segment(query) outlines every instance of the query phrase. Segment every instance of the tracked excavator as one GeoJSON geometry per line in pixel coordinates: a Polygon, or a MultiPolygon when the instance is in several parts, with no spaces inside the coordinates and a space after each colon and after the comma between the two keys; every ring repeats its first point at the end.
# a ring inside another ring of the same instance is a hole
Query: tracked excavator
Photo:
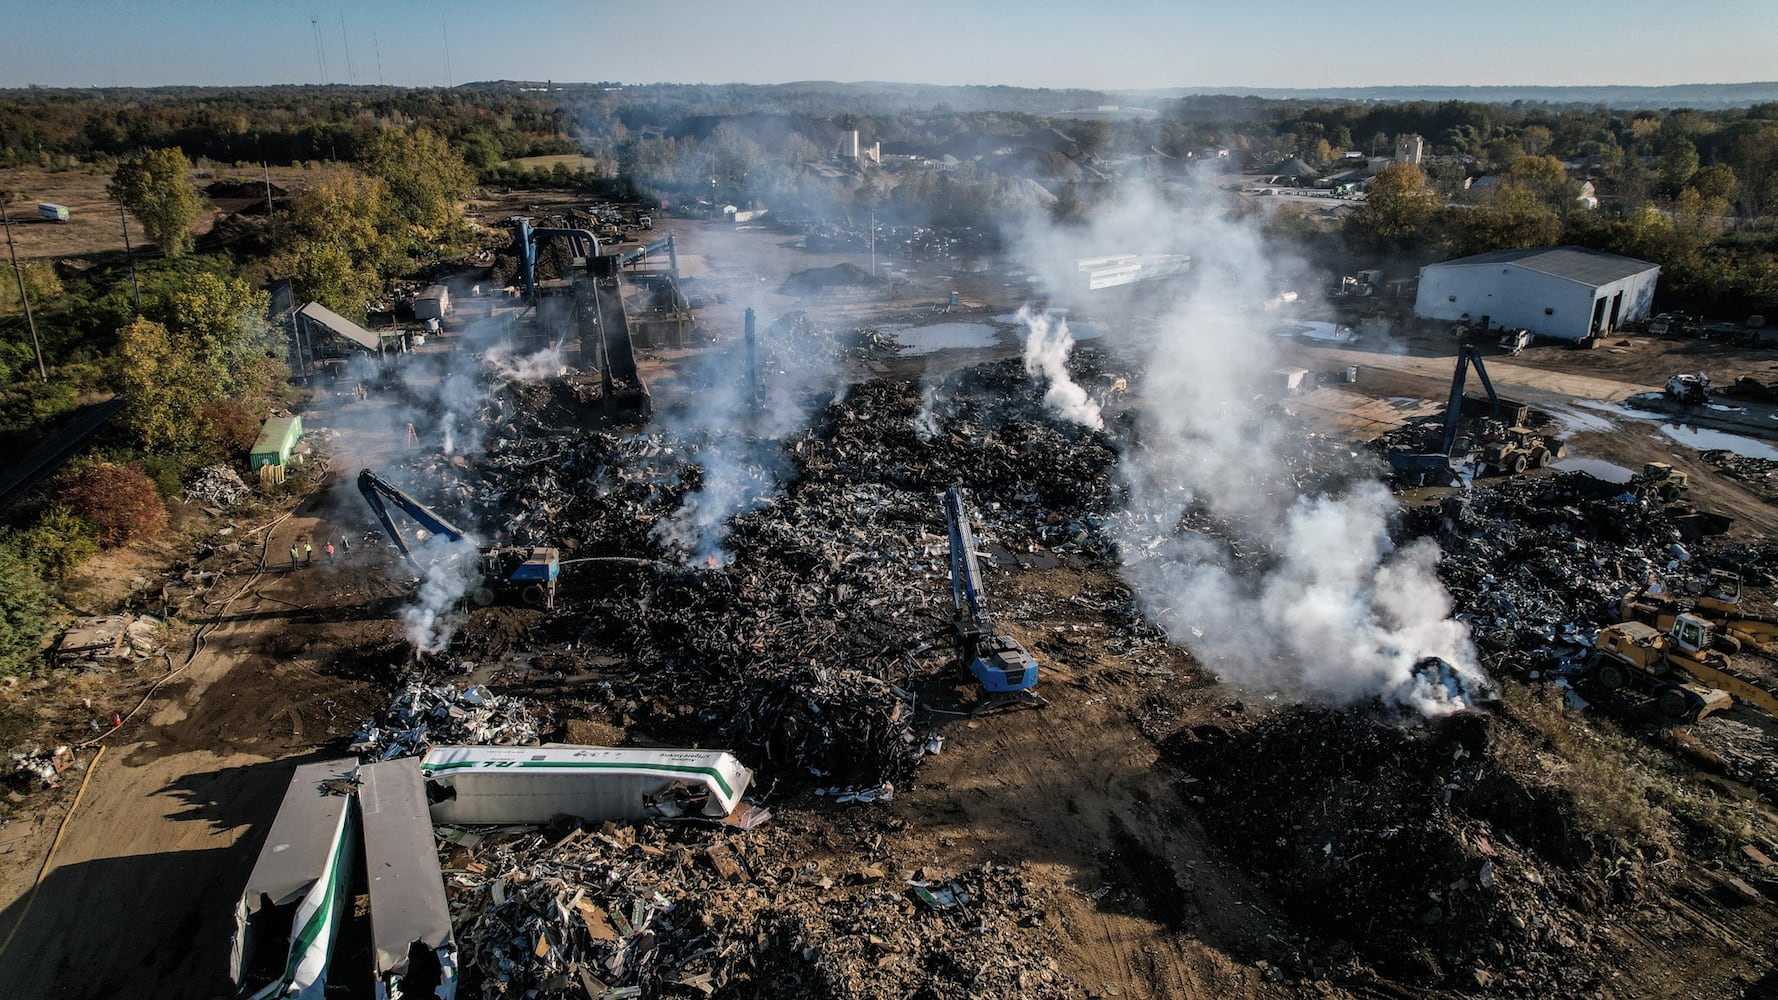
{"type": "Polygon", "coordinates": [[[468,542],[476,547],[481,577],[468,595],[477,606],[488,606],[503,594],[514,594],[525,604],[553,609],[560,570],[559,550],[552,547],[481,546],[462,530],[370,469],[363,469],[358,477],[358,487],[384,529],[408,563],[423,575],[428,569],[417,560],[410,544],[388,509],[391,504],[403,511],[426,531],[459,542],[468,542]]]}
{"type": "Polygon", "coordinates": [[[989,613],[966,499],[963,489],[953,487],[945,493],[944,502],[949,529],[950,564],[959,660],[981,685],[984,695],[973,714],[1015,707],[1043,707],[1049,703],[1034,691],[1038,676],[1038,662],[1016,639],[997,630],[989,613]]]}

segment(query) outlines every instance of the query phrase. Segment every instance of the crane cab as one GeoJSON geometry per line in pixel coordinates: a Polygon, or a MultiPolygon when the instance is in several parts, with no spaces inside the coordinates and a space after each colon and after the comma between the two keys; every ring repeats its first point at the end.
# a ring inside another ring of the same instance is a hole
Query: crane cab
{"type": "Polygon", "coordinates": [[[976,643],[969,661],[970,670],[988,693],[997,694],[1024,691],[1033,687],[1037,680],[1038,665],[1036,660],[1020,643],[1006,635],[990,635],[976,643]]]}

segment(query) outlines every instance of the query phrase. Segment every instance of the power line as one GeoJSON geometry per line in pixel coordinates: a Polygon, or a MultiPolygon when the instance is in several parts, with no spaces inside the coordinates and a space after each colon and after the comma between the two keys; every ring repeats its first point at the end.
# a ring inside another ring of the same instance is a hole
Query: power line
{"type": "Polygon", "coordinates": [[[445,69],[447,80],[447,88],[454,86],[451,68],[448,34],[448,25],[445,14],[442,10],[440,16],[443,39],[445,69]]]}
{"type": "Polygon", "coordinates": [[[343,8],[339,12],[342,34],[342,39],[348,76],[348,82],[352,84],[356,83],[352,60],[350,53],[349,40],[343,8]]]}
{"type": "Polygon", "coordinates": [[[323,38],[318,26],[318,15],[311,14],[311,23],[316,49],[318,64],[321,76],[321,81],[324,86],[329,82],[325,56],[323,38]]]}

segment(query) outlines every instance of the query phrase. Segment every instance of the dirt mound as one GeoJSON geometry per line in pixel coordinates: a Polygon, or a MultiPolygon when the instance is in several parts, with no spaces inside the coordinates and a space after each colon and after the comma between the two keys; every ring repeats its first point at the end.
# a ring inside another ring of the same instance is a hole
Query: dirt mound
{"type": "Polygon", "coordinates": [[[859,266],[849,263],[840,263],[829,267],[804,269],[789,276],[779,289],[781,294],[796,296],[817,294],[840,289],[850,289],[879,286],[887,283],[885,279],[873,275],[859,266]]]}
{"type": "Polygon", "coordinates": [[[1470,985],[1502,974],[1519,983],[1543,982],[1569,989],[1591,985],[1599,974],[1578,958],[1587,952],[1586,914],[1609,893],[1596,877],[1571,872],[1591,859],[1591,848],[1559,792],[1528,784],[1500,762],[1499,719],[1471,712],[1436,721],[1392,719],[1367,712],[1294,707],[1237,730],[1202,727],[1175,736],[1164,748],[1196,781],[1204,828],[1233,861],[1276,895],[1309,938],[1301,960],[1308,966],[1339,967],[1355,960],[1392,977],[1423,985],[1470,985]]]}

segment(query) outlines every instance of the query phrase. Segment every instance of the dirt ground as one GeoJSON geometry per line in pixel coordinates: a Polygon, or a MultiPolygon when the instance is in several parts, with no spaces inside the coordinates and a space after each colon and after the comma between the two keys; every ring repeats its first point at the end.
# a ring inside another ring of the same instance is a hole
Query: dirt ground
{"type": "MultiPolygon", "coordinates": [[[[64,705],[33,725],[59,739],[106,747],[82,793],[83,774],[19,804],[0,836],[0,998],[222,997],[233,905],[295,765],[331,754],[381,700],[407,575],[383,561],[350,476],[402,448],[402,426],[384,403],[327,400],[304,418],[332,436],[323,485],[284,514],[235,528],[241,550],[201,607],[176,628],[168,659],[90,686],[91,708],[64,705]],[[345,535],[365,540],[350,563],[289,567],[292,542],[345,535]],[[128,715],[123,727],[95,739],[87,720],[128,715]]],[[[1291,949],[1290,913],[1222,860],[1197,816],[1190,775],[1177,775],[1163,759],[1162,739],[1246,711],[1182,652],[1169,649],[1137,661],[1100,655],[1093,638],[1106,622],[1070,599],[1113,587],[1106,575],[1063,567],[1015,572],[1007,580],[1023,639],[1043,657],[1049,709],[934,721],[948,742],[922,771],[919,786],[881,808],[883,838],[903,868],[993,860],[1022,866],[1046,901],[1045,920],[1067,944],[1055,958],[1061,971],[1101,997],[1428,995],[1381,980],[1336,987],[1324,981],[1274,982],[1266,971],[1291,949]]],[[[860,257],[856,254],[807,254],[782,234],[672,220],[661,229],[679,234],[689,268],[736,292],[702,318],[706,326],[738,333],[740,309],[752,304],[768,318],[795,306],[853,322],[988,316],[1017,307],[1024,284],[991,268],[896,263],[910,278],[902,299],[868,304],[802,302],[775,292],[785,274],[860,257]]],[[[1626,926],[1610,928],[1638,958],[1608,996],[1744,996],[1774,932],[1769,905],[1725,914],[1701,881],[1626,926]]],[[[1658,386],[1671,371],[1697,368],[1696,345],[1633,340],[1628,348],[1584,353],[1540,348],[1489,365],[1503,391],[1562,409],[1658,386]]],[[[1738,516],[1738,530],[1768,534],[1778,527],[1778,513],[1674,443],[1651,439],[1644,427],[1608,427],[1575,434],[1577,451],[1627,467],[1674,458],[1694,476],[1696,498],[1738,516]]],[[[1404,355],[1304,347],[1305,367],[1361,366],[1359,395],[1442,398],[1452,359],[1430,342],[1404,355]]],[[[19,196],[68,202],[79,219],[101,216],[102,177],[19,196]]],[[[31,255],[73,253],[102,243],[102,232],[46,234],[31,255]]],[[[971,363],[990,353],[950,352],[897,365],[898,376],[971,363]]],[[[1770,353],[1711,354],[1710,364],[1769,375],[1778,365],[1770,353]]],[[[670,392],[673,353],[645,358],[646,372],[670,392]]],[[[612,719],[589,719],[578,730],[622,734],[612,719]]],[[[773,808],[821,813],[822,806],[790,800],[773,808]]]]}

